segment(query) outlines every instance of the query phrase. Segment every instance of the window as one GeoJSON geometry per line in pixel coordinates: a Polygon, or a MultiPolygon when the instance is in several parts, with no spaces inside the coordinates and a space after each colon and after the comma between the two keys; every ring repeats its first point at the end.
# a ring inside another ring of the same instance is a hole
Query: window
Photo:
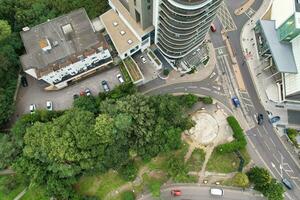
{"type": "Polygon", "coordinates": [[[147,0],[147,3],[150,3],[150,0],[147,0]]]}
{"type": "Polygon", "coordinates": [[[150,4],[149,6],[148,4],[147,9],[150,10],[151,8],[150,4]]]}
{"type": "Polygon", "coordinates": [[[136,7],[136,0],[134,0],[134,4],[136,7]]]}

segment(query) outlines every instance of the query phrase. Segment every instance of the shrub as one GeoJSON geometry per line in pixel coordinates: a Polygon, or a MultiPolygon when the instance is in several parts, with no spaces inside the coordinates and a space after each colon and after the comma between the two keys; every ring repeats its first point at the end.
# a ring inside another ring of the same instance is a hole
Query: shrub
{"type": "Polygon", "coordinates": [[[133,163],[135,162],[131,160],[124,166],[122,166],[122,167],[119,171],[120,174],[123,179],[127,181],[131,181],[135,180],[136,177],[138,172],[138,169],[135,163],[133,163]]]}
{"type": "Polygon", "coordinates": [[[169,69],[167,69],[167,68],[163,70],[163,75],[168,76],[170,72],[169,69]]]}
{"type": "Polygon", "coordinates": [[[205,104],[212,104],[213,103],[213,99],[209,96],[205,97],[200,97],[199,100],[203,102],[205,104]]]}
{"type": "Polygon", "coordinates": [[[229,143],[219,145],[218,147],[217,145],[217,151],[219,151],[221,153],[229,153],[246,148],[247,142],[244,135],[243,130],[240,126],[238,122],[233,116],[229,116],[227,119],[227,121],[230,127],[232,128],[233,132],[233,136],[235,139],[235,140],[229,143]]]}
{"type": "Polygon", "coordinates": [[[148,186],[151,193],[153,197],[159,197],[160,195],[160,190],[162,183],[160,181],[156,180],[150,180],[148,186]]]}
{"type": "Polygon", "coordinates": [[[194,104],[198,102],[198,97],[196,95],[192,94],[186,94],[188,95],[183,95],[179,96],[179,102],[181,105],[185,105],[189,108],[193,107],[194,104]]]}
{"type": "Polygon", "coordinates": [[[249,185],[249,180],[246,174],[242,173],[237,173],[232,179],[232,184],[235,186],[245,188],[249,185]]]}
{"type": "Polygon", "coordinates": [[[297,130],[289,128],[288,130],[287,128],[287,134],[290,139],[296,147],[300,147],[299,146],[297,142],[296,138],[299,134],[299,132],[297,130]]]}
{"type": "Polygon", "coordinates": [[[121,200],[135,200],[135,196],[133,192],[131,191],[126,191],[122,193],[121,196],[121,200]]]}

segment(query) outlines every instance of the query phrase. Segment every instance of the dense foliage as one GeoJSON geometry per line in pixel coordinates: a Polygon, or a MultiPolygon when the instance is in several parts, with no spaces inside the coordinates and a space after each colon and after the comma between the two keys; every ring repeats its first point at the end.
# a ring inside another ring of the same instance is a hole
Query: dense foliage
{"type": "Polygon", "coordinates": [[[299,145],[296,138],[299,134],[300,136],[300,133],[295,129],[288,128],[287,130],[287,134],[290,139],[297,148],[300,148],[300,143],[299,145]]]}
{"type": "Polygon", "coordinates": [[[126,180],[134,180],[137,174],[137,169],[132,160],[137,156],[147,160],[155,156],[161,152],[167,152],[171,150],[178,149],[181,145],[181,134],[183,130],[191,128],[194,124],[184,112],[191,104],[181,104],[184,97],[177,97],[169,95],[157,96],[146,96],[138,94],[129,95],[133,91],[128,89],[120,95],[115,96],[116,92],[107,95],[102,101],[98,99],[92,102],[98,104],[98,110],[92,113],[86,106],[80,106],[75,102],[76,108],[51,116],[52,112],[40,111],[36,114],[26,115],[19,120],[12,130],[17,135],[24,136],[24,141],[22,141],[13,165],[18,174],[23,174],[30,183],[40,185],[47,183],[46,188],[49,196],[53,195],[59,199],[75,198],[73,190],[73,186],[77,181],[79,177],[85,173],[104,171],[112,168],[119,171],[120,175],[126,180]]]}
{"type": "Polygon", "coordinates": [[[279,183],[274,179],[271,176],[267,170],[263,168],[257,167],[253,167],[247,174],[249,178],[250,182],[252,182],[254,185],[254,189],[255,189],[261,192],[270,200],[283,200],[284,198],[283,196],[284,190],[281,184],[279,183]]]}
{"type": "Polygon", "coordinates": [[[246,139],[245,138],[243,130],[240,126],[237,120],[233,116],[229,116],[227,119],[227,121],[230,127],[232,128],[233,132],[233,136],[235,140],[229,143],[227,143],[217,146],[217,151],[219,151],[221,153],[228,153],[243,149],[246,147],[247,143],[246,139]]]}
{"type": "Polygon", "coordinates": [[[1,0],[0,5],[0,78],[0,126],[7,122],[14,110],[14,101],[13,99],[17,84],[17,79],[20,69],[19,56],[24,53],[19,33],[23,27],[27,26],[31,27],[63,14],[65,14],[73,10],[83,7],[85,8],[90,18],[92,19],[104,13],[108,8],[108,4],[106,0],[53,0],[49,1],[45,0],[1,0]]]}

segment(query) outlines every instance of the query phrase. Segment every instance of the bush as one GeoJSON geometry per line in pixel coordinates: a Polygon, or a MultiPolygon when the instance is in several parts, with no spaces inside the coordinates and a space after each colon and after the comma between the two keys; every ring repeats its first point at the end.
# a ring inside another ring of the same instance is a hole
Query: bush
{"type": "Polygon", "coordinates": [[[244,188],[248,187],[249,183],[249,180],[246,174],[242,173],[238,172],[240,173],[238,173],[232,178],[232,182],[233,186],[241,187],[244,188]]]}
{"type": "Polygon", "coordinates": [[[235,140],[229,143],[223,144],[217,146],[217,151],[219,151],[221,153],[230,153],[235,151],[244,149],[246,147],[247,143],[246,139],[245,138],[243,130],[240,126],[237,120],[233,116],[229,116],[227,119],[227,121],[230,127],[232,128],[233,132],[233,136],[235,139],[235,140]]]}
{"type": "Polygon", "coordinates": [[[135,200],[135,196],[133,192],[131,191],[126,191],[122,193],[121,196],[121,200],[135,200]]]}
{"type": "Polygon", "coordinates": [[[297,142],[296,138],[299,134],[299,132],[297,130],[289,128],[288,130],[287,128],[287,134],[288,136],[295,146],[299,148],[299,146],[297,142]]]}
{"type": "Polygon", "coordinates": [[[194,107],[192,106],[198,102],[198,97],[196,95],[192,94],[186,94],[188,95],[183,95],[179,96],[179,102],[181,105],[185,105],[189,108],[194,107]]]}
{"type": "Polygon", "coordinates": [[[164,69],[163,71],[163,75],[168,76],[170,72],[169,69],[164,69]]]}
{"type": "Polygon", "coordinates": [[[119,171],[120,174],[123,179],[127,181],[131,181],[135,180],[136,177],[138,172],[138,169],[135,163],[131,160],[124,166],[123,165],[119,171]]]}
{"type": "Polygon", "coordinates": [[[199,100],[203,102],[205,104],[212,104],[213,103],[213,99],[209,96],[205,97],[200,97],[199,100]]]}

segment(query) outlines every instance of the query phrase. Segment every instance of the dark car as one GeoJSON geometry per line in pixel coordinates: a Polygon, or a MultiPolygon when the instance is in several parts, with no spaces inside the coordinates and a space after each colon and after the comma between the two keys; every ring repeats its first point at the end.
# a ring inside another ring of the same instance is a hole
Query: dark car
{"type": "Polygon", "coordinates": [[[258,125],[262,125],[264,120],[263,114],[260,113],[259,115],[258,113],[257,120],[258,125]]]}
{"type": "Polygon", "coordinates": [[[279,116],[275,116],[271,118],[270,117],[270,121],[269,119],[270,123],[275,123],[279,121],[280,119],[280,117],[279,116]]]}
{"type": "Polygon", "coordinates": [[[102,86],[105,92],[109,92],[110,90],[109,86],[107,82],[108,81],[103,80],[102,82],[102,86]]]}
{"type": "Polygon", "coordinates": [[[216,28],[214,24],[211,24],[210,28],[212,32],[216,32],[216,28]]]}
{"type": "Polygon", "coordinates": [[[294,189],[293,188],[293,187],[291,183],[288,179],[284,178],[282,180],[283,185],[284,185],[290,190],[294,189]]]}
{"type": "Polygon", "coordinates": [[[238,98],[236,97],[232,97],[232,101],[234,105],[236,108],[240,107],[240,102],[238,98]]]}
{"type": "Polygon", "coordinates": [[[21,79],[21,83],[23,87],[27,87],[28,85],[28,84],[27,80],[25,76],[22,76],[21,79]]]}

